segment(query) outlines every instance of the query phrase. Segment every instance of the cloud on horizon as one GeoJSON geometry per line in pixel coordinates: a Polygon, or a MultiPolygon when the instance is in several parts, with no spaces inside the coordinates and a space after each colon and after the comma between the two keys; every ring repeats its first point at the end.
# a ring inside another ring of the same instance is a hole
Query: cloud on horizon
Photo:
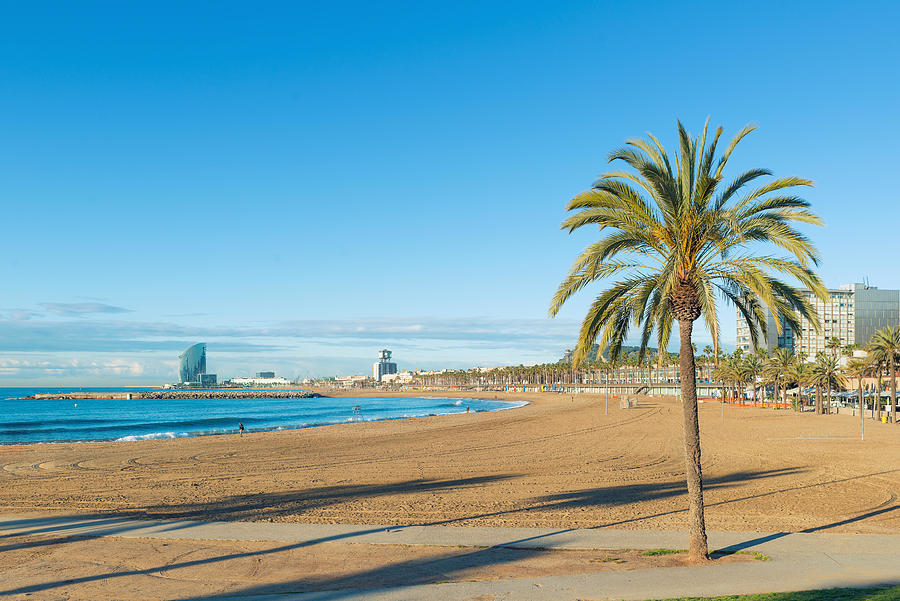
{"type": "Polygon", "coordinates": [[[97,302],[68,303],[44,302],[39,304],[49,312],[63,316],[82,316],[88,314],[108,314],[125,313],[134,312],[130,309],[97,302]]]}
{"type": "MultiPolygon", "coordinates": [[[[446,318],[323,320],[298,320],[230,326],[204,326],[83,317],[89,313],[82,313],[68,319],[0,319],[0,377],[5,385],[21,382],[68,383],[78,385],[98,382],[156,384],[175,381],[178,354],[191,344],[205,341],[208,346],[208,367],[222,379],[272,369],[288,377],[368,373],[379,349],[389,348],[402,369],[465,368],[478,366],[531,364],[557,361],[567,347],[574,346],[580,323],[570,320],[481,318],[446,318]]],[[[698,347],[706,343],[697,339],[698,347]]]]}

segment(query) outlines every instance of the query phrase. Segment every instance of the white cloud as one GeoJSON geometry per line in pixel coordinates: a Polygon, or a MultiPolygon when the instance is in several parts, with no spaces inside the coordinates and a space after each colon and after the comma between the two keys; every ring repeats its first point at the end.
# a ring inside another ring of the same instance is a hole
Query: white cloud
{"type": "Polygon", "coordinates": [[[39,304],[49,312],[63,316],[80,316],[88,314],[106,313],[104,314],[127,313],[133,310],[97,302],[67,303],[44,302],[39,304]]]}

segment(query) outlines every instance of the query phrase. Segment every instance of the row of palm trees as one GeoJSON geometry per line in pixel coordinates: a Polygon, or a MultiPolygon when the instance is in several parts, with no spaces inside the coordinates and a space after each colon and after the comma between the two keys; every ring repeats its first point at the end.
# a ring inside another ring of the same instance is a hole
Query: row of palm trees
{"type": "MultiPolygon", "coordinates": [[[[866,359],[854,358],[841,367],[841,357],[849,357],[858,347],[854,345],[842,345],[836,337],[827,343],[827,351],[818,353],[814,361],[810,362],[805,355],[780,348],[768,353],[762,350],[749,353],[738,350],[728,356],[721,352],[715,358],[711,346],[706,346],[701,354],[695,356],[698,384],[716,383],[722,390],[724,398],[743,399],[745,390],[751,386],[753,403],[775,401],[788,406],[788,390],[798,388],[792,402],[797,409],[807,403],[814,404],[816,414],[831,414],[832,393],[846,389],[855,381],[861,401],[860,407],[865,405],[863,382],[866,378],[876,378],[878,394],[872,406],[873,418],[880,420],[883,408],[880,400],[884,376],[889,377],[892,393],[891,405],[896,405],[896,367],[900,360],[900,328],[889,328],[878,332],[866,348],[866,359]],[[809,400],[804,398],[804,389],[815,389],[809,400]]],[[[639,360],[636,352],[615,360],[606,359],[584,362],[578,366],[563,362],[526,366],[512,366],[490,369],[455,370],[414,376],[412,386],[499,389],[550,387],[622,386],[634,391],[639,385],[670,384],[681,385],[677,354],[667,353],[639,360]]],[[[890,421],[896,421],[896,410],[889,412],[890,421]]]]}

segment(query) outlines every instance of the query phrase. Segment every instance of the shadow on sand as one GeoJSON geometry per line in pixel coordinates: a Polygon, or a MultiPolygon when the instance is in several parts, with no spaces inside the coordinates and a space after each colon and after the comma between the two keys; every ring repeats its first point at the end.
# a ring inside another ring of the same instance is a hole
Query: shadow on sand
{"type": "MultiPolygon", "coordinates": [[[[184,519],[215,518],[221,520],[237,520],[244,516],[264,519],[297,514],[314,507],[321,507],[351,499],[452,489],[514,478],[513,474],[452,480],[414,480],[381,485],[334,486],[277,493],[237,495],[209,503],[169,506],[154,506],[125,514],[94,516],[91,523],[98,528],[90,533],[19,542],[0,547],[0,551],[64,544],[76,536],[115,536],[142,527],[130,519],[149,516],[184,519]]],[[[535,540],[571,530],[562,529],[546,535],[506,541],[493,547],[466,551],[450,550],[442,557],[408,561],[332,578],[302,578],[291,582],[256,586],[228,593],[249,595],[291,591],[333,591],[333,599],[340,599],[344,591],[360,587],[377,588],[415,585],[451,580],[469,569],[500,565],[542,552],[540,548],[510,548],[526,542],[533,546],[535,540]]],[[[686,493],[683,481],[666,482],[594,488],[575,492],[536,498],[528,507],[438,521],[420,525],[446,525],[460,521],[540,509],[565,509],[584,506],[614,506],[640,501],[676,497],[686,493]]],[[[129,576],[153,574],[180,568],[219,563],[238,558],[259,557],[329,542],[354,542],[355,537],[384,530],[378,527],[283,545],[265,550],[228,554],[141,569],[118,571],[40,583],[0,591],[0,596],[35,593],[89,582],[118,579],[129,576]]],[[[74,530],[85,525],[65,525],[66,518],[50,518],[0,522],[0,527],[23,529],[8,537],[58,533],[60,529],[74,530]]],[[[796,474],[803,470],[795,468],[737,473],[706,480],[707,489],[731,487],[750,480],[796,474]]],[[[175,523],[170,528],[174,530],[190,525],[175,523]]]]}

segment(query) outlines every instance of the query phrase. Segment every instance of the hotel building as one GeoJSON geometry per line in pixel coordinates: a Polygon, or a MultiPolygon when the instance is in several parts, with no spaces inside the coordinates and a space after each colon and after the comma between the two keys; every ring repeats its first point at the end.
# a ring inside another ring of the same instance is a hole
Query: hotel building
{"type": "MultiPolygon", "coordinates": [[[[802,353],[811,358],[821,351],[826,350],[827,342],[833,338],[839,339],[842,346],[855,344],[865,346],[875,332],[886,327],[900,325],[900,290],[885,290],[859,283],[841,285],[838,289],[828,291],[830,297],[824,302],[808,290],[801,291],[815,310],[823,330],[818,333],[808,319],[802,317],[799,331],[795,332],[782,321],[782,332],[778,333],[774,317],[769,313],[766,335],[759,334],[760,347],[770,352],[776,348],[786,348],[795,353],[802,353]]],[[[749,326],[738,311],[737,316],[737,347],[745,351],[755,351],[751,340],[749,326]]]]}
{"type": "Polygon", "coordinates": [[[398,373],[397,363],[391,362],[391,351],[385,349],[380,351],[379,352],[379,361],[373,364],[373,377],[378,382],[382,381],[382,377],[385,375],[398,373]]]}
{"type": "Polygon", "coordinates": [[[179,357],[179,374],[181,383],[196,383],[200,382],[200,376],[206,373],[206,343],[199,343],[191,346],[184,351],[179,357]]]}

